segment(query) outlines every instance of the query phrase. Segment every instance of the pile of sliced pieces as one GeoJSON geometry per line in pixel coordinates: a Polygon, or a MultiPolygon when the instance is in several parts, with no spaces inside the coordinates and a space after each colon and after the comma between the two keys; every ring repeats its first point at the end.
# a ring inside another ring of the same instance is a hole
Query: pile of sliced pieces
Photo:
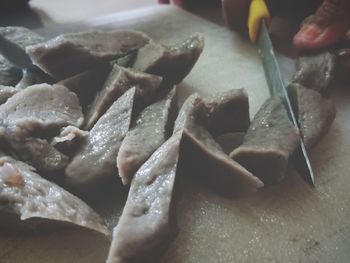
{"type": "Polygon", "coordinates": [[[178,44],[168,47],[155,42],[143,33],[132,31],[107,31],[97,30],[63,35],[47,40],[25,28],[15,27],[0,28],[0,141],[0,197],[1,227],[31,224],[39,227],[43,220],[54,223],[63,222],[88,228],[107,235],[111,234],[104,221],[95,211],[75,195],[85,196],[81,193],[93,193],[97,189],[103,189],[110,180],[119,181],[130,186],[128,197],[122,214],[114,231],[107,262],[145,262],[147,258],[158,257],[155,248],[164,247],[171,236],[170,218],[177,170],[181,162],[200,161],[215,182],[220,182],[230,188],[233,193],[254,192],[265,184],[281,180],[285,173],[289,159],[297,147],[299,135],[303,136],[308,149],[316,144],[325,133],[335,118],[335,109],[332,103],[325,97],[335,65],[334,55],[328,52],[300,58],[294,78],[289,90],[298,115],[301,130],[296,130],[288,119],[286,111],[279,97],[266,100],[250,124],[248,96],[244,89],[234,89],[206,99],[195,93],[189,97],[178,112],[177,107],[176,84],[180,83],[191,70],[203,50],[204,40],[200,34],[195,34],[178,44]],[[229,154],[225,153],[216,140],[221,135],[237,132],[245,133],[242,143],[229,154]]]}

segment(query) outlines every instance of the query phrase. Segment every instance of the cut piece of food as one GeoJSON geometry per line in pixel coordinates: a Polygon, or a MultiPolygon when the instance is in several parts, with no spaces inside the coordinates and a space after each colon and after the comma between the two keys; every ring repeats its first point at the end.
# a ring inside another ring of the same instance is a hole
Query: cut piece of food
{"type": "Polygon", "coordinates": [[[168,139],[162,146],[158,148],[144,164],[139,169],[132,180],[127,201],[122,214],[117,225],[114,229],[112,242],[106,263],[129,262],[148,262],[149,258],[154,256],[153,253],[160,253],[159,249],[164,247],[171,237],[171,219],[173,194],[176,174],[178,163],[182,133],[179,132],[168,139]]]}
{"type": "Polygon", "coordinates": [[[36,84],[46,83],[47,84],[51,84],[55,82],[51,77],[36,67],[32,68],[29,68],[22,71],[22,77],[20,81],[16,84],[16,88],[23,89],[36,84]]]}
{"type": "Polygon", "coordinates": [[[4,57],[14,65],[21,69],[26,68],[32,68],[33,65],[28,55],[26,54],[25,50],[27,46],[33,45],[44,42],[45,40],[43,37],[32,31],[26,28],[22,27],[14,27],[11,26],[7,27],[0,27],[0,39],[1,37],[0,46],[0,50],[4,57]]]}
{"type": "Polygon", "coordinates": [[[14,66],[9,62],[1,55],[0,56],[0,85],[9,86],[14,86],[19,82],[22,77],[22,73],[20,69],[14,66]]]}
{"type": "Polygon", "coordinates": [[[77,97],[73,92],[69,91],[66,87],[59,85],[38,84],[27,88],[17,93],[7,100],[4,104],[0,105],[0,124],[10,127],[13,126],[19,126],[30,131],[41,129],[59,129],[64,126],[71,125],[79,127],[83,122],[83,114],[77,97]]]}
{"type": "Polygon", "coordinates": [[[10,86],[6,86],[0,85],[0,105],[4,103],[11,97],[15,94],[20,91],[20,89],[10,86]]]}
{"type": "Polygon", "coordinates": [[[96,95],[102,88],[111,69],[110,65],[104,65],[79,74],[73,76],[63,80],[57,83],[62,85],[66,87],[70,90],[77,94],[82,107],[84,113],[87,111],[88,107],[94,99],[96,95]]]}
{"type": "Polygon", "coordinates": [[[82,130],[74,126],[69,126],[62,128],[60,133],[58,136],[54,137],[52,141],[51,140],[51,145],[55,146],[58,145],[63,144],[70,145],[87,137],[89,134],[89,132],[87,131],[82,130]]]}
{"type": "Polygon", "coordinates": [[[59,80],[75,75],[93,68],[97,65],[126,55],[146,45],[151,39],[143,33],[134,31],[110,31],[95,30],[83,32],[60,35],[46,42],[25,48],[27,53],[30,56],[34,64],[50,75],[59,80]]]}
{"type": "Polygon", "coordinates": [[[195,158],[196,162],[199,157],[202,160],[202,164],[208,172],[213,172],[215,175],[215,180],[220,185],[219,181],[224,183],[226,186],[229,185],[232,191],[237,193],[248,192],[254,192],[258,188],[262,187],[263,183],[256,177],[238,163],[231,159],[224,152],[218,143],[216,143],[209,131],[205,127],[208,122],[208,109],[203,99],[197,94],[192,94],[185,102],[180,111],[177,119],[175,123],[174,132],[183,131],[184,141],[184,146],[183,151],[184,159],[190,159],[195,158]]]}
{"type": "Polygon", "coordinates": [[[299,57],[296,63],[296,69],[294,74],[292,78],[292,82],[299,84],[307,88],[312,89],[318,92],[324,96],[329,94],[330,90],[330,83],[334,77],[336,65],[336,54],[332,51],[328,50],[315,54],[306,54],[299,57]]]}
{"type": "Polygon", "coordinates": [[[53,224],[59,222],[72,224],[94,230],[106,235],[109,234],[107,229],[101,217],[97,214],[87,205],[82,201],[57,185],[42,178],[35,172],[34,168],[22,162],[13,159],[9,157],[0,157],[0,210],[2,214],[12,214],[17,215],[18,219],[23,220],[22,223],[33,223],[33,220],[50,220],[53,224]]]}
{"type": "Polygon", "coordinates": [[[137,105],[142,108],[145,105],[149,104],[154,97],[154,93],[158,88],[160,84],[162,79],[157,76],[135,71],[121,67],[115,64],[104,85],[101,91],[97,94],[86,115],[85,123],[84,128],[89,129],[93,126],[100,117],[110,106],[116,100],[122,95],[129,89],[136,86],[136,92],[138,97],[142,97],[143,105],[137,105]]]}
{"type": "Polygon", "coordinates": [[[317,92],[313,90],[309,89],[297,84],[289,84],[288,89],[289,93],[292,100],[293,107],[298,114],[297,115],[301,134],[303,138],[305,145],[307,149],[311,148],[319,142],[329,129],[335,118],[336,114],[336,110],[335,106],[330,99],[324,98],[317,92]]]}
{"type": "Polygon", "coordinates": [[[46,175],[55,172],[63,170],[68,164],[69,158],[65,155],[52,146],[47,140],[38,138],[29,137],[19,131],[13,131],[5,130],[1,136],[6,142],[12,154],[16,156],[21,160],[28,163],[37,169],[41,173],[46,175]]]}
{"type": "Polygon", "coordinates": [[[230,156],[259,178],[266,184],[280,181],[285,175],[289,158],[298,146],[299,140],[299,132],[288,118],[287,112],[280,98],[272,97],[265,102],[256,114],[243,140],[242,145],[234,150],[230,156]]]}
{"type": "Polygon", "coordinates": [[[208,108],[208,129],[213,136],[216,137],[225,133],[232,132],[245,132],[248,128],[250,123],[249,108],[249,102],[247,92],[243,89],[232,89],[225,92],[218,93],[212,98],[204,100],[207,108],[208,108]]]}
{"type": "Polygon", "coordinates": [[[168,47],[162,45],[151,41],[150,43],[139,49],[133,68],[138,70],[163,77],[163,86],[170,87],[174,84],[180,83],[187,75],[191,70],[195,64],[203,50],[204,46],[204,37],[200,34],[196,33],[178,44],[168,47]]]}
{"type": "Polygon", "coordinates": [[[95,183],[100,181],[107,177],[117,176],[116,158],[121,144],[130,127],[136,90],[135,86],[129,90],[121,97],[116,101],[112,105],[102,117],[98,121],[91,130],[88,136],[81,146],[66,170],[66,182],[73,187],[81,189],[86,188],[93,187],[95,183]]]}
{"type": "Polygon", "coordinates": [[[132,129],[127,134],[121,145],[117,159],[117,165],[121,179],[124,184],[129,184],[136,171],[151,155],[154,151],[162,145],[170,135],[172,131],[172,126],[175,119],[177,109],[176,90],[174,87],[167,95],[165,98],[158,101],[144,109],[135,121],[132,129]]]}

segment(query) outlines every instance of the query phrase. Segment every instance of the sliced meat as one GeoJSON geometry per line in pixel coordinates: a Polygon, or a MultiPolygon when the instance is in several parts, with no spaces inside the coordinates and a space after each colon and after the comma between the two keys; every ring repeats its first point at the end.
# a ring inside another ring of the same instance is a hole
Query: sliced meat
{"type": "Polygon", "coordinates": [[[291,84],[288,88],[290,95],[292,99],[293,107],[296,110],[300,129],[304,142],[306,149],[312,148],[315,144],[319,142],[329,129],[335,118],[336,114],[336,110],[335,106],[330,99],[324,98],[317,92],[313,90],[309,89],[297,84],[291,84]]]}
{"type": "Polygon", "coordinates": [[[104,65],[79,74],[73,76],[63,80],[57,83],[66,87],[70,90],[77,94],[82,107],[84,113],[87,111],[88,107],[94,99],[96,94],[101,90],[111,69],[109,65],[104,65]]]}
{"type": "Polygon", "coordinates": [[[77,97],[74,93],[69,91],[66,87],[59,85],[38,84],[27,88],[17,93],[7,100],[5,104],[0,105],[0,126],[1,124],[1,119],[5,126],[20,126],[30,131],[37,129],[41,129],[52,128],[59,129],[64,126],[71,125],[79,127],[83,122],[82,110],[77,97]]]}
{"type": "Polygon", "coordinates": [[[325,96],[329,94],[330,84],[333,78],[335,73],[336,63],[336,56],[334,52],[329,50],[314,54],[310,54],[304,55],[299,57],[296,63],[296,70],[292,78],[292,82],[314,90],[325,96]]]}
{"type": "Polygon", "coordinates": [[[29,68],[22,71],[22,77],[20,81],[16,84],[16,88],[23,89],[24,89],[30,86],[37,84],[45,83],[50,84],[55,82],[51,77],[36,67],[32,68],[29,68]]]}
{"type": "Polygon", "coordinates": [[[106,235],[108,235],[108,231],[101,217],[82,201],[55,184],[44,179],[34,172],[34,168],[22,162],[14,160],[8,157],[0,157],[0,207],[1,213],[8,213],[17,215],[20,219],[29,224],[34,221],[26,221],[30,219],[50,220],[54,223],[61,222],[72,224],[94,230],[106,235]]]}
{"type": "Polygon", "coordinates": [[[131,262],[146,262],[156,250],[164,246],[171,236],[171,219],[173,194],[175,179],[178,163],[182,133],[180,132],[171,137],[160,147],[151,156],[139,169],[132,180],[127,201],[122,214],[117,225],[114,229],[112,243],[109,252],[108,258],[106,262],[110,263],[131,262]]]}
{"type": "Polygon", "coordinates": [[[19,89],[11,86],[4,86],[0,85],[0,105],[4,103],[11,97],[18,92],[19,92],[19,89]]]}
{"type": "Polygon", "coordinates": [[[68,166],[66,170],[66,180],[69,185],[80,189],[93,187],[95,183],[102,180],[107,177],[111,177],[117,175],[116,161],[117,155],[121,144],[130,127],[136,88],[134,87],[129,90],[115,102],[112,105],[108,110],[98,121],[91,130],[88,137],[83,143],[72,161],[68,166]]]}
{"type": "Polygon", "coordinates": [[[297,147],[299,142],[299,133],[288,118],[286,110],[281,100],[276,97],[271,97],[264,103],[255,116],[243,140],[242,145],[234,150],[230,155],[235,160],[262,180],[266,184],[280,181],[284,177],[286,170],[289,158],[297,147]]]}
{"type": "Polygon", "coordinates": [[[41,68],[45,72],[59,80],[75,75],[93,68],[97,65],[126,55],[146,45],[151,40],[144,33],[133,31],[108,31],[94,30],[84,32],[61,35],[43,43],[27,47],[26,52],[31,58],[34,64],[41,68]]]}
{"type": "Polygon", "coordinates": [[[190,36],[189,38],[184,40],[180,43],[173,46],[167,47],[152,41],[148,44],[139,50],[133,67],[134,69],[163,77],[163,86],[171,87],[174,84],[180,83],[187,75],[191,70],[195,64],[203,50],[204,46],[204,37],[197,33],[190,36]]]}
{"type": "Polygon", "coordinates": [[[0,56],[0,85],[9,86],[15,86],[20,80],[22,76],[22,73],[20,69],[14,66],[9,62],[1,55],[0,56]]]}
{"type": "Polygon", "coordinates": [[[135,121],[133,127],[127,134],[121,145],[117,159],[117,165],[121,179],[124,184],[129,184],[136,171],[151,155],[154,151],[162,145],[170,135],[172,131],[172,126],[176,116],[176,106],[177,108],[176,91],[174,87],[165,98],[149,106],[144,110],[141,113],[135,121]]]}
{"type": "Polygon", "coordinates": [[[119,66],[115,64],[104,85],[103,89],[97,94],[86,115],[85,126],[84,124],[85,129],[90,129],[96,122],[103,113],[109,108],[111,104],[121,96],[124,92],[133,87],[137,87],[136,92],[145,100],[143,104],[146,105],[150,103],[153,97],[154,91],[158,88],[161,81],[160,77],[124,68],[119,66]]]}
{"type": "Polygon", "coordinates": [[[185,102],[180,111],[177,119],[175,123],[174,132],[177,132],[183,129],[184,143],[183,154],[187,160],[194,158],[196,161],[200,158],[202,165],[208,171],[212,171],[215,176],[215,180],[219,185],[222,184],[229,185],[232,191],[237,193],[246,192],[253,192],[258,188],[263,186],[262,182],[239,164],[231,159],[224,152],[218,143],[213,138],[209,131],[205,127],[208,122],[208,109],[203,99],[197,94],[192,94],[185,102]]]}
{"type": "Polygon", "coordinates": [[[19,68],[32,68],[33,66],[31,60],[25,52],[26,46],[34,45],[45,41],[43,37],[32,31],[26,28],[22,27],[0,27],[0,51],[11,63],[19,68]]]}
{"type": "Polygon", "coordinates": [[[243,89],[231,89],[231,90],[224,92],[216,94],[213,98],[205,100],[206,107],[208,108],[209,116],[208,125],[208,129],[213,136],[216,137],[225,133],[232,132],[245,132],[248,128],[250,123],[249,108],[249,104],[247,92],[243,89]]]}
{"type": "Polygon", "coordinates": [[[54,137],[51,143],[51,145],[55,146],[61,144],[65,144],[70,145],[74,143],[78,140],[82,140],[88,136],[90,132],[82,130],[74,126],[68,126],[63,128],[62,128],[60,133],[58,136],[54,137]]]}

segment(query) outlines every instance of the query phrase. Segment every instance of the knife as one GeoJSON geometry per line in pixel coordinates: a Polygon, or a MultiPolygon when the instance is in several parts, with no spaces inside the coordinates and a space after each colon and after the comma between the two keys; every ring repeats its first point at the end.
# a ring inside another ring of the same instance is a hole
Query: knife
{"type": "MultiPolygon", "coordinates": [[[[298,123],[294,113],[288,93],[282,78],[281,72],[278,64],[268,30],[267,25],[270,19],[269,11],[264,0],[252,0],[250,6],[249,11],[248,22],[249,36],[252,42],[257,44],[265,75],[271,96],[277,96],[281,98],[286,109],[290,120],[296,128],[300,131],[298,123]]],[[[300,135],[300,142],[298,147],[291,157],[297,171],[308,183],[314,186],[314,176],[310,161],[302,138],[300,135]]]]}

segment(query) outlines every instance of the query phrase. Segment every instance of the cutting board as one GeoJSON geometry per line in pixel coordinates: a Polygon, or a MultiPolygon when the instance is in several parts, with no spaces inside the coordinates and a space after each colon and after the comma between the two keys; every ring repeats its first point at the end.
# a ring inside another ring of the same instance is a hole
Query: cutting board
{"type": "MultiPolygon", "coordinates": [[[[177,183],[176,192],[176,217],[178,229],[176,238],[162,258],[162,262],[189,262],[193,263],[214,262],[349,262],[350,258],[350,179],[350,124],[348,120],[350,112],[350,91],[336,86],[332,96],[337,106],[337,117],[331,129],[321,142],[309,153],[316,177],[316,187],[312,188],[304,182],[291,166],[286,177],[280,184],[261,189],[255,194],[238,198],[227,197],[216,191],[191,174],[182,174],[177,183]]],[[[153,7],[151,8],[116,14],[76,24],[53,26],[39,30],[47,36],[53,36],[59,33],[75,31],[93,27],[114,28],[125,28],[143,30],[152,37],[166,44],[178,41],[194,32],[201,32],[205,37],[206,42],[204,51],[198,62],[190,74],[179,87],[180,105],[189,94],[197,92],[207,97],[216,92],[237,88],[245,88],[249,94],[250,112],[252,117],[268,96],[268,91],[256,48],[245,40],[224,28],[173,7],[153,7]]],[[[58,232],[33,235],[0,236],[0,262],[9,263],[66,262],[87,263],[104,262],[108,250],[109,240],[94,233],[81,230],[62,230],[58,232]]],[[[122,190],[123,194],[115,196],[114,216],[109,223],[116,223],[124,205],[126,193],[122,190]]],[[[286,81],[293,70],[294,61],[280,56],[280,61],[286,81]]],[[[192,167],[195,174],[196,167],[192,167]]]]}

